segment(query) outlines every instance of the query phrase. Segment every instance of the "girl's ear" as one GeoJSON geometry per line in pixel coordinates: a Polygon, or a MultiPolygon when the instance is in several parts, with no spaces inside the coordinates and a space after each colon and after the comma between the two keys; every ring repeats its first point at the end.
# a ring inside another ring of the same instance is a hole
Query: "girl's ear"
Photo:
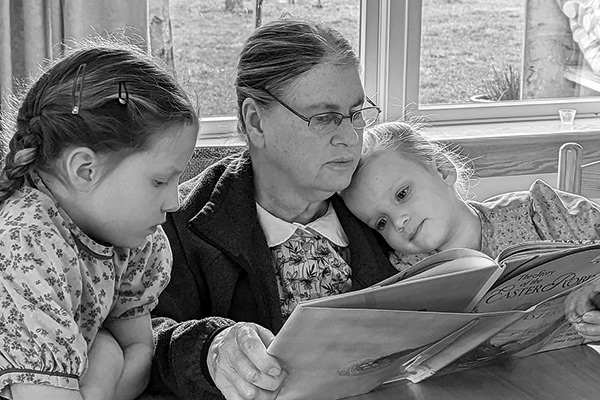
{"type": "Polygon", "coordinates": [[[457,171],[453,164],[448,160],[446,162],[436,161],[436,169],[437,173],[445,184],[450,187],[453,187],[456,182],[458,178],[457,175],[457,171]]]}
{"type": "Polygon", "coordinates": [[[102,169],[100,159],[97,153],[86,147],[77,147],[66,152],[64,161],[67,177],[70,183],[76,190],[83,191],[87,190],[97,183],[101,176],[102,169]]]}
{"type": "Polygon", "coordinates": [[[254,146],[260,148],[264,147],[265,141],[264,134],[262,128],[262,111],[257,103],[254,99],[248,98],[244,100],[241,110],[249,140],[254,146]]]}

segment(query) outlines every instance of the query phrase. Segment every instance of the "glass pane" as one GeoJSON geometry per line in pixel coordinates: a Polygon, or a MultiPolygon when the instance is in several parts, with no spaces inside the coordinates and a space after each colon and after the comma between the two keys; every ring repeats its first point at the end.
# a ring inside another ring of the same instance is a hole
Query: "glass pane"
{"type": "MultiPolygon", "coordinates": [[[[245,40],[254,29],[256,22],[255,1],[245,0],[171,0],[171,12],[175,70],[180,81],[188,85],[198,97],[202,117],[212,116],[235,115],[237,107],[234,86],[236,58],[245,40]]],[[[277,18],[286,13],[299,17],[327,23],[339,30],[351,43],[358,54],[360,0],[263,0],[261,19],[263,23],[277,18]]]]}
{"type": "Polygon", "coordinates": [[[600,18],[599,2],[578,0],[423,0],[422,12],[419,99],[421,105],[461,104],[485,101],[574,98],[600,95],[600,28],[598,22],[600,18]]]}

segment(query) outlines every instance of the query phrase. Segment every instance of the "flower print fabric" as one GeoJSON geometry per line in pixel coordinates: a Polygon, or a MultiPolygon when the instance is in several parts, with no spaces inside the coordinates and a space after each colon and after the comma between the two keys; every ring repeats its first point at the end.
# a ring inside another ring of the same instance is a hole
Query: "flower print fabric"
{"type": "Polygon", "coordinates": [[[350,291],[352,283],[351,276],[351,269],[343,257],[348,255],[348,248],[339,246],[331,242],[325,237],[309,227],[303,228],[299,227],[288,240],[271,248],[272,257],[278,279],[279,290],[281,297],[281,306],[283,317],[287,318],[300,301],[329,296],[350,291]]]}
{"type": "MultiPolygon", "coordinates": [[[[530,187],[528,191],[521,191],[503,194],[489,198],[483,202],[470,201],[469,205],[478,213],[482,223],[482,242],[481,251],[493,258],[497,257],[502,250],[514,244],[535,240],[588,241],[600,239],[600,206],[584,197],[556,190],[541,180],[537,180],[530,187]]],[[[392,252],[389,259],[397,269],[402,270],[432,254],[412,254],[408,255],[392,252]]]]}
{"type": "Polygon", "coordinates": [[[55,203],[51,195],[38,179],[36,188],[25,186],[18,191],[0,207],[0,389],[15,383],[47,384],[69,389],[78,389],[78,380],[87,368],[87,352],[104,320],[134,317],[147,313],[156,305],[158,296],[168,283],[172,261],[171,251],[165,235],[160,227],[148,240],[146,244],[135,250],[104,246],[87,237],[55,203]]]}

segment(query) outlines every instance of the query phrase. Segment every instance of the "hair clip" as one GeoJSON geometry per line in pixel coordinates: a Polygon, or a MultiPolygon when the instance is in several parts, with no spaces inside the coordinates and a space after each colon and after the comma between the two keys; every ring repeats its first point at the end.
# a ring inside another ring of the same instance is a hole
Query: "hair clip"
{"type": "Polygon", "coordinates": [[[125,105],[129,102],[129,95],[125,82],[119,82],[118,96],[118,100],[120,104],[125,105]],[[123,94],[124,92],[124,96],[123,98],[123,94]]]}
{"type": "Polygon", "coordinates": [[[82,94],[83,92],[86,64],[84,63],[79,66],[73,83],[72,94],[72,107],[71,114],[78,115],[80,110],[82,94]]]}

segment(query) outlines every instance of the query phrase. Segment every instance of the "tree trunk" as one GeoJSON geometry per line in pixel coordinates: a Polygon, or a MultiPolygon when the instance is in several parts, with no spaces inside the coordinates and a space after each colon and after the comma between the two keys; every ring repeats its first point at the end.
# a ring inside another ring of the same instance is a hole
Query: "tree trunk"
{"type": "Polygon", "coordinates": [[[152,55],[162,60],[170,67],[174,70],[174,63],[173,46],[171,25],[169,5],[171,0],[149,0],[149,44],[152,55]]]}
{"type": "Polygon", "coordinates": [[[524,45],[522,91],[522,99],[556,98],[571,97],[576,94],[575,85],[564,78],[564,72],[565,66],[576,62],[574,44],[567,16],[563,14],[556,2],[545,0],[527,0],[526,11],[526,25],[524,45]]]}

